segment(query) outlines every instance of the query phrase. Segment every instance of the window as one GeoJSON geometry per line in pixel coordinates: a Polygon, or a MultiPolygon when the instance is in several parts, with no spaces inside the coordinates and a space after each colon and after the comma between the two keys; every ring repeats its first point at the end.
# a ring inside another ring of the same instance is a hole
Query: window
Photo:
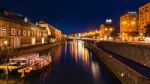
{"type": "Polygon", "coordinates": [[[43,36],[46,37],[48,33],[47,32],[43,32],[43,36]]]}
{"type": "Polygon", "coordinates": [[[27,31],[25,30],[23,30],[23,36],[27,36],[27,31]]]}
{"type": "Polygon", "coordinates": [[[28,32],[28,36],[30,36],[31,32],[29,30],[28,32]]]}
{"type": "Polygon", "coordinates": [[[0,35],[5,36],[6,36],[6,27],[0,27],[0,35]]]}
{"type": "Polygon", "coordinates": [[[36,31],[32,31],[32,36],[36,36],[36,31]]]}
{"type": "Polygon", "coordinates": [[[35,30],[34,32],[34,36],[37,36],[37,34],[35,30]]]}
{"type": "Polygon", "coordinates": [[[34,32],[32,30],[32,36],[34,36],[34,32]]]}
{"type": "Polygon", "coordinates": [[[6,29],[7,28],[3,27],[1,29],[1,35],[6,36],[6,29]]]}
{"type": "Polygon", "coordinates": [[[21,36],[21,30],[18,30],[18,35],[21,36]]]}
{"type": "Polygon", "coordinates": [[[39,36],[42,36],[40,31],[39,36]]]}
{"type": "Polygon", "coordinates": [[[11,31],[11,35],[16,35],[17,34],[16,29],[12,28],[11,31]]]}
{"type": "Polygon", "coordinates": [[[37,32],[37,36],[39,36],[39,32],[37,32]]]}

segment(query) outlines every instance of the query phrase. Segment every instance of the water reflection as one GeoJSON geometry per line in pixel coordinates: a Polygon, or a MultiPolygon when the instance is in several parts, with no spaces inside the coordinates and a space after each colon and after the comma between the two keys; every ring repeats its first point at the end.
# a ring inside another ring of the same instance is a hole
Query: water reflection
{"type": "Polygon", "coordinates": [[[62,49],[61,45],[59,46],[57,46],[57,48],[52,49],[51,54],[51,56],[55,57],[55,60],[53,60],[58,62],[56,63],[60,62],[61,56],[61,50],[62,52],[61,48],[62,49]]]}
{"type": "Polygon", "coordinates": [[[87,68],[87,70],[91,70],[91,71],[93,78],[93,79],[95,83],[99,80],[100,76],[99,77],[100,73],[99,64],[97,62],[93,61],[91,52],[89,52],[89,51],[86,47],[85,49],[84,42],[79,40],[80,41],[77,40],[73,42],[70,42],[71,47],[70,48],[72,58],[75,60],[77,65],[82,65],[82,68],[86,70],[87,68]]]}
{"type": "Polygon", "coordinates": [[[100,76],[99,77],[100,73],[100,69],[98,68],[100,68],[98,64],[99,63],[93,62],[91,62],[91,68],[94,81],[96,84],[99,80],[100,76]]]}
{"type": "Polygon", "coordinates": [[[7,82],[5,77],[5,79],[1,79],[0,77],[0,84],[22,84],[61,84],[120,84],[117,79],[113,76],[111,72],[109,71],[100,63],[94,58],[92,53],[84,46],[84,42],[83,42],[79,40],[76,40],[67,42],[63,45],[61,45],[51,49],[47,52],[40,52],[41,56],[43,54],[50,54],[52,57],[53,61],[51,65],[45,70],[41,73],[33,76],[28,77],[24,79],[7,78],[8,80],[7,82]]]}
{"type": "Polygon", "coordinates": [[[84,42],[76,40],[72,42],[70,42],[70,47],[71,45],[70,49],[70,53],[72,57],[75,61],[77,65],[81,65],[82,64],[84,68],[87,66],[89,66],[90,62],[90,58],[88,48],[87,50],[84,46],[84,42]]]}

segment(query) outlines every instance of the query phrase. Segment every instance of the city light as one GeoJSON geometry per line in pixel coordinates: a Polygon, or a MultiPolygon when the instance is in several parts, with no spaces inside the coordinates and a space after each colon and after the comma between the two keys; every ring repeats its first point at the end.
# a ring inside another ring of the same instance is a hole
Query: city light
{"type": "Polygon", "coordinates": [[[126,21],[123,21],[123,25],[127,24],[126,23],[126,21]]]}
{"type": "Polygon", "coordinates": [[[8,42],[9,41],[4,41],[4,43],[7,47],[8,42]]]}
{"type": "Polygon", "coordinates": [[[131,24],[134,25],[135,23],[135,21],[132,21],[131,24]]]}
{"type": "Polygon", "coordinates": [[[33,83],[42,84],[150,84],[150,0],[128,0],[124,1],[120,0],[65,0],[30,0],[20,0],[15,0],[16,3],[12,3],[7,0],[2,0],[0,4],[7,7],[5,8],[0,8],[0,84],[29,84],[33,83]],[[20,14],[18,12],[29,15],[28,16],[20,14]],[[7,8],[12,8],[12,10],[7,8]]]}
{"type": "Polygon", "coordinates": [[[106,23],[112,23],[112,19],[106,19],[106,23]]]}

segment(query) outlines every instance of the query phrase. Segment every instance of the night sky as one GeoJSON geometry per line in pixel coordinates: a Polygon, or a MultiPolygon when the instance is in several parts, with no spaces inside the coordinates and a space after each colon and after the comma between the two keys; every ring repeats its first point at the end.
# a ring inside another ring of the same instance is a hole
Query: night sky
{"type": "Polygon", "coordinates": [[[36,21],[43,20],[54,26],[59,29],[64,33],[66,34],[71,33],[87,31],[98,28],[100,24],[104,23],[106,18],[112,18],[113,20],[114,25],[117,30],[119,29],[119,16],[125,12],[135,10],[137,10],[138,7],[149,1],[150,0],[1,0],[0,3],[0,7],[2,8],[6,8],[16,12],[22,14],[26,16],[35,22],[36,21]]]}

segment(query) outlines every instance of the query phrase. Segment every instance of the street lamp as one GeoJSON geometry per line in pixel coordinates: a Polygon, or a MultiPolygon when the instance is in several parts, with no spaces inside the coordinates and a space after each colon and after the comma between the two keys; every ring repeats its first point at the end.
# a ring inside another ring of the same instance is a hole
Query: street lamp
{"type": "Polygon", "coordinates": [[[8,40],[4,41],[4,44],[7,50],[8,41],[6,41],[8,40]]]}
{"type": "Polygon", "coordinates": [[[106,31],[109,29],[105,28],[105,32],[106,31]]]}
{"type": "Polygon", "coordinates": [[[8,42],[7,40],[3,42],[5,43],[4,44],[7,46],[8,42]]]}
{"type": "Polygon", "coordinates": [[[113,30],[113,28],[109,28],[109,31],[112,32],[113,30]]]}

